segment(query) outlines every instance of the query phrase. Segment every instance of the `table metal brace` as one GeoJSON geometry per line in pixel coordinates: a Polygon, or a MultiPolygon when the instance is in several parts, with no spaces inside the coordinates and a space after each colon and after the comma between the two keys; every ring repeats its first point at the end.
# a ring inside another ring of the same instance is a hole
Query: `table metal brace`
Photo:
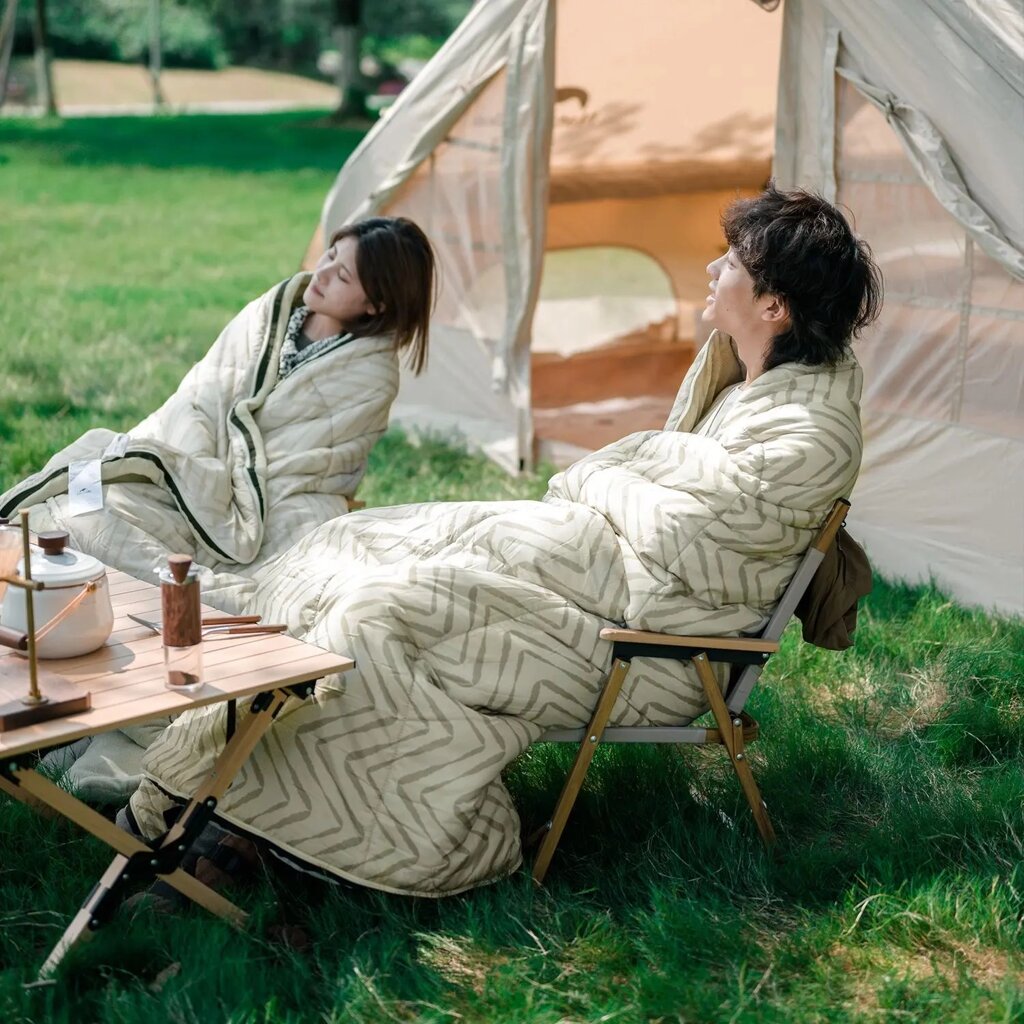
{"type": "Polygon", "coordinates": [[[210,819],[224,793],[284,704],[292,697],[307,698],[316,686],[311,682],[261,693],[253,698],[247,714],[221,752],[210,771],[167,833],[151,845],[127,832],[16,758],[0,761],[0,790],[44,812],[55,812],[72,821],[113,848],[118,853],[98,881],[39,970],[38,981],[47,981],[69,951],[78,943],[107,922],[121,902],[125,887],[160,878],[186,897],[240,929],[246,926],[248,915],[237,906],[180,868],[181,861],[210,819]]]}

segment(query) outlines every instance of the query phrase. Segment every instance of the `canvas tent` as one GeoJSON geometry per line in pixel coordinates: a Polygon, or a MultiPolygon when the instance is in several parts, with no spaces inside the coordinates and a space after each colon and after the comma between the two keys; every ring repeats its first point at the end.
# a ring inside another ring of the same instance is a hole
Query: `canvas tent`
{"type": "MultiPolygon", "coordinates": [[[[393,416],[401,423],[461,434],[512,471],[533,461],[538,420],[550,421],[554,407],[585,410],[570,424],[576,444],[593,447],[643,426],[661,426],[693,351],[695,315],[707,292],[706,264],[724,250],[718,215],[726,201],[762,188],[770,172],[781,21],[747,0],[731,0],[727,31],[721,20],[722,0],[646,0],[638,7],[611,0],[488,0],[479,4],[348,160],[324,206],[323,225],[328,230],[373,212],[402,213],[422,223],[441,255],[442,291],[433,324],[429,372],[420,380],[405,379],[393,416]]],[[[321,251],[322,234],[309,255],[321,251]]]]}
{"type": "Polygon", "coordinates": [[[780,183],[813,186],[850,209],[859,232],[871,242],[885,279],[886,295],[882,318],[855,348],[866,374],[864,399],[865,461],[855,496],[852,527],[882,572],[914,580],[934,578],[961,601],[1024,613],[1024,8],[1014,0],[926,0],[897,4],[881,0],[786,0],[775,165],[780,183]]]}
{"type": "MultiPolygon", "coordinates": [[[[914,580],[933,576],[962,601],[1024,612],[1024,47],[1020,5],[1010,0],[790,0],[772,15],[748,0],[645,0],[630,6],[606,0],[489,0],[479,5],[343,168],[323,210],[324,230],[374,212],[407,213],[425,225],[440,251],[444,281],[427,377],[404,382],[394,418],[407,424],[459,433],[512,470],[531,460],[543,371],[568,366],[556,386],[572,390],[584,355],[604,366],[612,393],[635,395],[674,387],[684,367],[705,288],[704,265],[720,251],[717,212],[735,194],[756,191],[768,175],[772,136],[779,183],[815,187],[850,209],[860,233],[872,243],[887,280],[883,318],[857,347],[865,369],[865,464],[855,497],[854,525],[879,570],[914,580]],[[586,254],[588,245],[642,251],[667,283],[660,296],[617,286],[633,265],[581,261],[583,289],[546,288],[563,254],[586,254]]],[[[653,426],[646,406],[627,403],[622,433],[653,426]]]]}

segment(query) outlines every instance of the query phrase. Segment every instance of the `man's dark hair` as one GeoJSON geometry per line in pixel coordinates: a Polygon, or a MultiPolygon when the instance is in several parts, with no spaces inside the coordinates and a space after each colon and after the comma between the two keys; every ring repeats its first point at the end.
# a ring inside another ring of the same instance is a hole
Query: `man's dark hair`
{"type": "Polygon", "coordinates": [[[734,202],[723,214],[722,225],[729,245],[753,280],[755,297],[772,294],[785,302],[790,318],[789,326],[774,338],[764,360],[765,371],[788,361],[812,365],[836,365],[848,351],[851,341],[879,315],[882,298],[882,280],[867,243],[856,237],[840,211],[821,197],[803,189],[779,190],[772,180],[759,196],[734,202]]]}

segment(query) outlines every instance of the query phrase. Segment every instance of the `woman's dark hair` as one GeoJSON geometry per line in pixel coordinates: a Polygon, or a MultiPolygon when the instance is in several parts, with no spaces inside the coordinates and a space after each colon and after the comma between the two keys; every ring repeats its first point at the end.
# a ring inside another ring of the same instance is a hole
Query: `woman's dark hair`
{"type": "Polygon", "coordinates": [[[772,180],[758,197],[735,201],[723,214],[722,224],[727,242],[753,280],[755,298],[769,294],[785,301],[790,321],[787,328],[774,338],[764,360],[765,371],[786,362],[834,365],[846,354],[852,340],[879,315],[882,298],[882,279],[867,243],[856,237],[841,212],[823,198],[803,189],[783,191],[772,180]]]}
{"type": "Polygon", "coordinates": [[[390,333],[394,335],[398,350],[406,350],[408,365],[418,375],[426,365],[430,317],[436,297],[435,257],[431,244],[422,230],[412,221],[402,217],[373,217],[342,227],[330,237],[331,247],[347,236],[356,240],[356,271],[368,301],[378,312],[364,317],[355,327],[355,332],[362,335],[390,333]]]}

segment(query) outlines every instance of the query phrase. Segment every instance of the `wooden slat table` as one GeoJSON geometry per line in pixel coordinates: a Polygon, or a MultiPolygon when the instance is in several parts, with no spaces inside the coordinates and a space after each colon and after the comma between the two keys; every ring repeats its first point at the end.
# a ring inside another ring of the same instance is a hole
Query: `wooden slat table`
{"type": "MultiPolygon", "coordinates": [[[[241,909],[179,868],[183,857],[209,820],[234,778],[285,701],[308,697],[317,678],[351,669],[355,662],[280,634],[248,636],[213,635],[203,640],[203,687],[189,694],[165,687],[161,636],[127,618],[129,612],[153,620],[160,618],[160,589],[114,570],[107,570],[115,619],[112,635],[103,649],[75,659],[40,661],[42,691],[46,694],[44,670],[64,677],[91,693],[92,707],[88,711],[0,733],[0,790],[41,810],[53,809],[107,843],[118,853],[43,964],[39,979],[48,977],[75,943],[103,924],[116,909],[126,886],[160,877],[190,899],[240,927],[247,918],[241,909]],[[172,715],[197,706],[254,697],[248,713],[172,828],[153,846],[146,845],[32,769],[30,754],[102,732],[172,715]]],[[[8,651],[0,655],[0,702],[22,697],[28,689],[28,669],[25,657],[8,651]]],[[[216,614],[216,609],[204,608],[204,614],[216,614]]]]}

